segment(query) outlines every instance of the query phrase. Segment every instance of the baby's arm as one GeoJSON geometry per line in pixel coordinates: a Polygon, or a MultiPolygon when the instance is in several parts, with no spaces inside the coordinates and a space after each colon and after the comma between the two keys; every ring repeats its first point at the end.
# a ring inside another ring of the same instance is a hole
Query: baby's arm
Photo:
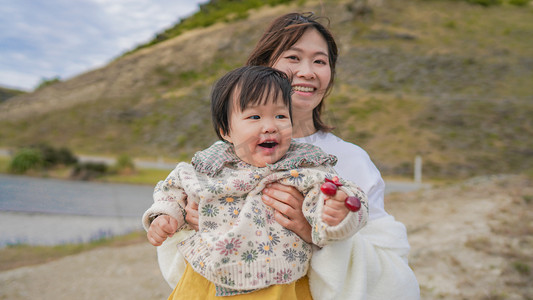
{"type": "Polygon", "coordinates": [[[148,230],[147,237],[150,243],[155,246],[160,246],[168,237],[172,237],[177,230],[178,226],[178,221],[172,217],[167,215],[158,215],[152,222],[148,230]]]}
{"type": "Polygon", "coordinates": [[[155,246],[158,246],[179,229],[185,225],[185,208],[187,196],[181,185],[180,176],[180,171],[185,165],[179,164],[164,181],[160,181],[155,187],[153,196],[154,200],[153,205],[143,214],[143,226],[147,232],[148,241],[155,246]]]}
{"type": "Polygon", "coordinates": [[[356,185],[351,182],[341,180],[342,186],[338,187],[335,194],[331,196],[326,195],[320,190],[320,186],[324,183],[324,177],[332,177],[336,175],[331,167],[320,167],[309,173],[310,177],[315,178],[312,188],[306,193],[302,209],[306,218],[312,227],[312,238],[313,244],[321,247],[332,242],[349,238],[359,231],[366,224],[368,216],[368,206],[366,194],[356,185]],[[351,212],[345,205],[345,201],[348,196],[356,197],[360,202],[361,206],[357,212],[351,212]]]}
{"type": "Polygon", "coordinates": [[[334,196],[326,196],[324,205],[322,213],[322,221],[330,226],[336,226],[342,222],[348,214],[351,211],[346,207],[345,202],[348,196],[344,191],[338,190],[334,196]]]}

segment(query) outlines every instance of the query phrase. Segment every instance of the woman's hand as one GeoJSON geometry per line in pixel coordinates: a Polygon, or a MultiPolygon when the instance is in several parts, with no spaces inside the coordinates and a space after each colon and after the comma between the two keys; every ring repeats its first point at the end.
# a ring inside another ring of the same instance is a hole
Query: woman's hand
{"type": "Polygon", "coordinates": [[[285,185],[278,183],[271,183],[264,189],[262,199],[265,204],[271,207],[275,210],[275,219],[279,224],[295,233],[308,243],[312,243],[312,229],[302,212],[302,204],[305,197],[294,187],[285,185]]]}
{"type": "Polygon", "coordinates": [[[188,224],[196,231],[200,230],[199,229],[199,218],[198,207],[198,203],[197,203],[193,201],[187,201],[187,204],[185,208],[186,212],[186,217],[185,219],[188,224]]]}

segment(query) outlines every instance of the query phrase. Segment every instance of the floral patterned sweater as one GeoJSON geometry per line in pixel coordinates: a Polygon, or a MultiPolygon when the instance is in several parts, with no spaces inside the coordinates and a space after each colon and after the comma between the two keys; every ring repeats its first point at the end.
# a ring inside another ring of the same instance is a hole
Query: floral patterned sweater
{"type": "Polygon", "coordinates": [[[363,205],[358,212],[350,213],[338,226],[329,226],[321,220],[324,196],[319,190],[326,177],[331,178],[335,176],[332,166],[337,162],[336,157],[325,153],[319,147],[293,141],[284,157],[276,163],[260,168],[245,163],[237,157],[231,144],[219,142],[196,154],[191,163],[179,163],[166,179],[158,183],[154,191],[154,204],[143,214],[143,227],[148,230],[151,220],[159,214],[169,215],[178,220],[178,229],[186,228],[185,211],[186,200],[199,203],[199,231],[179,244],[178,248],[194,270],[215,284],[219,288],[242,291],[259,289],[275,284],[286,284],[297,280],[307,273],[313,248],[298,236],[280,225],[274,219],[274,210],[261,201],[261,192],[268,183],[277,182],[296,187],[305,197],[302,208],[305,217],[312,227],[312,243],[319,246],[351,237],[366,224],[368,216],[368,205],[365,193],[355,184],[341,179],[341,189],[349,195],[358,197],[363,205]]]}

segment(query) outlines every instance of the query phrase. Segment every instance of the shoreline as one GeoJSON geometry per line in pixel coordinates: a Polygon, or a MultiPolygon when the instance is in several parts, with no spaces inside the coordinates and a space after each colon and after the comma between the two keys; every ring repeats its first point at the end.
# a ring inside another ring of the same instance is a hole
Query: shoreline
{"type": "Polygon", "coordinates": [[[52,246],[66,244],[74,244],[85,243],[105,238],[123,235],[136,231],[143,230],[140,217],[117,217],[95,216],[72,215],[66,214],[48,214],[28,212],[0,211],[0,249],[9,245],[52,246]]]}

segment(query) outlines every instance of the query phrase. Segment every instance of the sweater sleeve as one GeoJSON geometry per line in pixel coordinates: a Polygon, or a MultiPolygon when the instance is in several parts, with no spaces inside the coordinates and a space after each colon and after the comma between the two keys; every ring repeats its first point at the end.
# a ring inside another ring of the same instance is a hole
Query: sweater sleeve
{"type": "Polygon", "coordinates": [[[144,228],[147,232],[154,218],[163,214],[168,215],[174,218],[178,221],[178,230],[185,224],[185,210],[187,195],[184,190],[180,176],[181,170],[185,168],[187,164],[181,162],[169,175],[165,180],[159,181],[154,190],[153,196],[154,202],[150,208],[143,214],[142,221],[144,228]]]}
{"type": "Polygon", "coordinates": [[[320,172],[313,177],[317,179],[310,191],[305,194],[302,212],[312,227],[312,236],[313,244],[322,247],[333,242],[346,239],[352,236],[365,226],[368,218],[368,203],[366,194],[354,183],[348,181],[340,180],[344,185],[339,188],[349,196],[356,196],[361,202],[361,209],[356,212],[349,212],[343,221],[335,226],[330,226],[323,222],[322,217],[325,195],[320,191],[320,187],[326,177],[333,177],[335,174],[332,168],[327,168],[328,173],[320,172]]]}

